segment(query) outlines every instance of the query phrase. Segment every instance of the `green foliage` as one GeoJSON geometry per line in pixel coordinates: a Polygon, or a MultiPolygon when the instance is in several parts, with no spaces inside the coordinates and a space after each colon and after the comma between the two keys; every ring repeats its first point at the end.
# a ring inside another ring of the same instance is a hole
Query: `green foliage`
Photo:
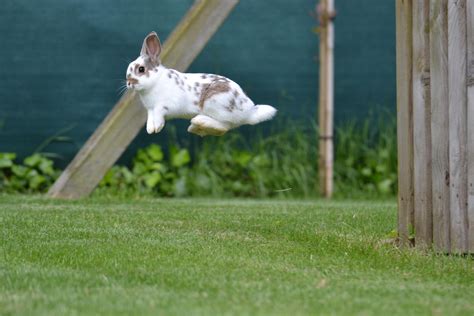
{"type": "Polygon", "coordinates": [[[316,134],[314,129],[303,130],[288,125],[287,129],[283,132],[272,133],[268,136],[255,136],[249,139],[240,134],[234,132],[229,134],[224,138],[211,138],[205,139],[201,146],[196,150],[195,162],[191,171],[190,191],[193,195],[202,196],[245,196],[249,197],[290,196],[298,196],[309,197],[315,194],[317,176],[315,164],[316,150],[316,134]]]}
{"type": "Polygon", "coordinates": [[[352,197],[360,195],[367,196],[386,196],[395,195],[397,191],[397,161],[396,118],[388,113],[373,115],[363,122],[351,122],[336,130],[335,163],[335,179],[336,189],[339,194],[345,197],[352,197]]]}
{"type": "MultiPolygon", "coordinates": [[[[174,196],[253,197],[292,197],[305,198],[318,196],[318,178],[317,127],[308,128],[289,122],[280,123],[266,135],[248,135],[233,131],[222,137],[206,137],[195,147],[192,156],[188,150],[177,146],[178,142],[174,137],[166,155],[159,145],[154,144],[138,151],[130,166],[114,166],[109,170],[100,184],[100,192],[109,192],[115,194],[174,196]]],[[[335,145],[335,194],[339,197],[384,197],[396,195],[397,183],[396,123],[394,116],[386,114],[368,117],[367,121],[346,123],[336,130],[335,145]]],[[[38,154],[26,158],[23,165],[15,165],[15,154],[0,154],[0,189],[8,191],[29,192],[44,191],[52,182],[56,175],[52,165],[52,161],[38,154]]]]}
{"type": "MultiPolygon", "coordinates": [[[[295,124],[285,123],[285,130],[271,132],[269,136],[255,136],[250,139],[236,133],[227,134],[225,138],[207,138],[197,150],[194,163],[191,170],[190,193],[199,196],[237,196],[260,197],[278,196],[291,197],[307,197],[318,196],[318,182],[317,167],[318,163],[317,140],[317,128],[302,128],[295,124]]],[[[335,195],[339,197],[380,197],[395,196],[397,188],[396,119],[388,113],[369,116],[366,121],[349,123],[336,130],[335,145],[335,195]]]]}
{"type": "Polygon", "coordinates": [[[314,195],[317,177],[314,161],[316,155],[315,138],[315,129],[305,132],[296,128],[289,128],[285,132],[273,134],[267,137],[256,136],[250,141],[236,131],[221,138],[207,138],[195,149],[193,163],[189,151],[175,146],[170,147],[167,160],[160,146],[154,144],[144,149],[140,149],[133,160],[131,168],[115,165],[106,175],[99,187],[120,193],[156,194],[160,196],[212,196],[217,197],[230,196],[254,197],[287,196],[294,195],[308,197],[314,195]],[[305,136],[309,132],[313,137],[305,136]]]}
{"type": "Polygon", "coordinates": [[[30,193],[35,192],[44,192],[52,184],[59,174],[58,170],[55,170],[53,166],[53,161],[40,154],[36,153],[24,159],[23,164],[15,164],[16,154],[12,153],[0,153],[0,191],[5,192],[26,192],[30,193]]]}
{"type": "Polygon", "coordinates": [[[139,150],[133,160],[131,169],[124,166],[115,166],[110,169],[104,177],[99,186],[102,188],[106,188],[115,193],[124,192],[136,192],[142,194],[156,194],[162,196],[180,196],[187,195],[186,178],[190,161],[190,155],[188,151],[174,146],[170,147],[167,161],[160,145],[153,144],[145,148],[139,150]]]}

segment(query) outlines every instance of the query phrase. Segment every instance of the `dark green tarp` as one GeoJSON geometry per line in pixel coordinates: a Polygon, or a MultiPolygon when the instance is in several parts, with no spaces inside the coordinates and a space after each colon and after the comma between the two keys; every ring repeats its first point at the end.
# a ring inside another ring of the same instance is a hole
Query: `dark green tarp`
{"type": "MultiPolygon", "coordinates": [[[[0,7],[0,120],[0,151],[17,152],[22,156],[30,153],[43,142],[64,128],[73,128],[66,133],[74,142],[47,146],[46,151],[62,154],[67,163],[109,111],[119,97],[118,89],[123,81],[126,64],[138,55],[143,36],[155,29],[164,40],[193,2],[189,0],[40,0],[2,0],[0,7]]],[[[312,32],[315,22],[309,13],[314,7],[317,0],[242,0],[238,6],[191,67],[190,71],[218,73],[229,77],[241,84],[251,98],[258,103],[272,104],[279,109],[279,116],[310,124],[310,118],[316,118],[318,75],[317,55],[319,38],[312,32]]],[[[336,86],[335,91],[336,121],[341,124],[348,118],[363,117],[374,107],[395,108],[395,43],[394,0],[335,0],[338,13],[336,20],[335,71],[336,86]]],[[[147,136],[143,130],[134,143],[134,147],[153,142],[165,142],[168,128],[162,136],[147,136]]],[[[177,123],[180,137],[186,139],[197,138],[184,132],[188,123],[177,123]]],[[[272,123],[266,123],[262,126],[252,127],[252,131],[268,128],[272,123]]]]}

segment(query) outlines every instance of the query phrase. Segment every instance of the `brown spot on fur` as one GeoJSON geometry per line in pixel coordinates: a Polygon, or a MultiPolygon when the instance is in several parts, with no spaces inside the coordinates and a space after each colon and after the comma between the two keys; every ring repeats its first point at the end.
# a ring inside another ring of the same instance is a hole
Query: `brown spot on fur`
{"type": "Polygon", "coordinates": [[[229,112],[233,112],[233,111],[236,107],[236,103],[235,99],[231,99],[230,103],[229,101],[229,106],[227,108],[229,112]]]}
{"type": "Polygon", "coordinates": [[[208,100],[214,96],[218,94],[225,93],[229,91],[230,91],[230,87],[228,83],[226,82],[218,81],[214,81],[209,84],[205,84],[204,83],[199,102],[199,107],[202,109],[204,105],[204,102],[208,100]]]}
{"type": "Polygon", "coordinates": [[[206,79],[207,77],[207,76],[203,74],[204,75],[201,75],[202,80],[203,79],[206,79]]]}
{"type": "MultiPolygon", "coordinates": [[[[141,76],[146,75],[144,76],[149,77],[150,75],[150,70],[153,70],[153,67],[149,65],[145,64],[145,66],[143,66],[139,64],[135,64],[134,71],[134,72],[137,76],[141,76]],[[139,70],[140,67],[144,67],[145,68],[145,72],[144,73],[140,73],[139,70]]],[[[158,69],[155,69],[155,71],[158,71],[158,69]]]]}
{"type": "Polygon", "coordinates": [[[237,97],[239,96],[239,92],[236,90],[234,90],[233,93],[234,97],[238,98],[237,97]]]}

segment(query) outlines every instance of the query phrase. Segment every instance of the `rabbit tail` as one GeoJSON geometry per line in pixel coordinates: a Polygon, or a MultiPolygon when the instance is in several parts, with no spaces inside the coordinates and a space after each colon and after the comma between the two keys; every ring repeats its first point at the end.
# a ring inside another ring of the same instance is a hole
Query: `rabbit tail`
{"type": "Polygon", "coordinates": [[[273,107],[269,105],[256,105],[249,110],[250,112],[247,123],[251,125],[254,125],[259,123],[265,121],[272,119],[276,114],[277,110],[273,107]]]}

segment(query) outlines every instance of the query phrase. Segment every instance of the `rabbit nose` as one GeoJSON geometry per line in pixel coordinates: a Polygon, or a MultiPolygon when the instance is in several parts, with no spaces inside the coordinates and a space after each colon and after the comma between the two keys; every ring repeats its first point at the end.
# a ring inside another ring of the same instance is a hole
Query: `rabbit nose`
{"type": "Polygon", "coordinates": [[[127,79],[127,83],[130,84],[137,84],[138,82],[138,80],[134,78],[128,77],[127,79]]]}

